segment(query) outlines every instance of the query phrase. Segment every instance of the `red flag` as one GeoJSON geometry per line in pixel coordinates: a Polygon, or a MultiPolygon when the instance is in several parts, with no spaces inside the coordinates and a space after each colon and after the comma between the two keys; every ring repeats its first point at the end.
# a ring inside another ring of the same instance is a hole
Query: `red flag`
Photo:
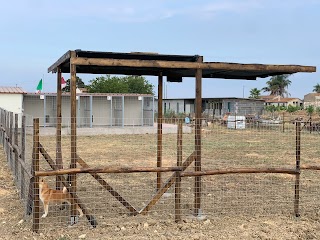
{"type": "Polygon", "coordinates": [[[66,86],[66,82],[62,76],[61,78],[61,89],[65,88],[66,86]]]}

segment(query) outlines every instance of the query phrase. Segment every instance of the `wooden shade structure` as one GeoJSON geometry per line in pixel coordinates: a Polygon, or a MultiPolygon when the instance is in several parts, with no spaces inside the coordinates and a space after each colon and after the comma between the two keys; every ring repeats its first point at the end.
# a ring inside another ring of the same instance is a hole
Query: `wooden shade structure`
{"type": "MultiPolygon", "coordinates": [[[[202,97],[202,78],[212,78],[235,79],[253,80],[266,77],[284,74],[291,74],[299,72],[315,72],[317,67],[311,66],[289,65],[242,64],[237,63],[215,62],[204,62],[202,56],[196,55],[167,55],[163,54],[135,52],[129,53],[101,52],[90,51],[77,50],[73,51],[68,51],[53,64],[48,68],[48,72],[57,73],[57,150],[56,163],[59,169],[62,168],[61,143],[61,73],[71,73],[71,160],[70,167],[75,169],[77,160],[77,150],[76,141],[77,137],[76,126],[76,73],[140,75],[158,76],[158,100],[157,163],[157,167],[162,167],[162,95],[163,75],[170,81],[182,82],[184,77],[195,77],[195,83],[196,107],[195,142],[194,154],[185,161],[185,165],[182,164],[184,170],[194,159],[195,165],[195,171],[201,172],[201,115],[202,111],[201,107],[202,97]]],[[[194,203],[195,215],[200,214],[201,182],[201,174],[195,175],[195,199],[194,203]]],[[[71,191],[76,192],[76,175],[71,173],[71,191]]],[[[157,174],[157,189],[160,195],[162,183],[161,176],[161,170],[157,174]]],[[[171,186],[174,176],[165,185],[171,186]]],[[[77,209],[73,209],[74,215],[77,209]]]]}

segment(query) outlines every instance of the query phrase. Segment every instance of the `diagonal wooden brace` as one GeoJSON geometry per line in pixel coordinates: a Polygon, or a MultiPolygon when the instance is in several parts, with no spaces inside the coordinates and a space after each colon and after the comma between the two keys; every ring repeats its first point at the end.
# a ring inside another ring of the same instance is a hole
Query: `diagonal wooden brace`
{"type": "MultiPolygon", "coordinates": [[[[90,224],[94,227],[98,226],[96,220],[93,215],[90,215],[84,204],[82,204],[79,198],[75,193],[69,192],[71,196],[70,202],[72,203],[70,204],[76,204],[82,209],[83,213],[86,217],[90,224]]],[[[39,148],[40,152],[53,170],[58,170],[58,168],[50,156],[46,151],[43,146],[39,143],[39,148]]],[[[59,177],[61,182],[65,187],[69,189],[69,187],[66,180],[64,176],[60,175],[59,177]]]]}
{"type": "MultiPolygon", "coordinates": [[[[103,179],[102,178],[99,174],[95,173],[90,173],[90,175],[94,178],[113,196],[125,207],[134,215],[138,215],[138,211],[127,201],[116,191],[103,179]]],[[[85,161],[78,156],[77,157],[77,161],[81,166],[85,168],[89,168],[90,167],[89,165],[85,163],[85,161]]]]}
{"type": "MultiPolygon", "coordinates": [[[[165,183],[157,192],[154,196],[149,202],[146,206],[139,211],[140,214],[146,214],[158,201],[165,192],[175,183],[176,179],[176,173],[174,173],[165,183]]],[[[195,159],[196,155],[194,151],[185,161],[182,165],[182,172],[186,170],[191,164],[195,159]]]]}

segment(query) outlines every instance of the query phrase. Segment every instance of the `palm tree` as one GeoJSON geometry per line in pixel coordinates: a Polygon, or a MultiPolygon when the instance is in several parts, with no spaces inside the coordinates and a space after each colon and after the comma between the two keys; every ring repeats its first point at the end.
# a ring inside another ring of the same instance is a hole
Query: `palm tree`
{"type": "Polygon", "coordinates": [[[289,74],[285,74],[283,75],[279,75],[271,77],[269,81],[266,82],[267,86],[261,89],[262,91],[266,92],[270,92],[270,95],[274,95],[284,97],[286,94],[286,96],[290,95],[287,90],[288,86],[291,84],[291,80],[288,79],[290,75],[289,74]]]}
{"type": "Polygon", "coordinates": [[[257,89],[258,88],[254,88],[250,90],[250,94],[249,98],[255,99],[259,99],[261,90],[257,89]]]}
{"type": "Polygon", "coordinates": [[[313,92],[320,93],[320,85],[318,82],[313,88],[313,92]]]}

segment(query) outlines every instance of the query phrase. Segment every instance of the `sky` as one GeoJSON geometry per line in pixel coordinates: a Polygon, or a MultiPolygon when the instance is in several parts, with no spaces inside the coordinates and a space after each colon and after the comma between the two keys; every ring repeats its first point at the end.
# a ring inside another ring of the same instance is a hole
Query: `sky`
{"type": "MultiPolygon", "coordinates": [[[[318,73],[298,73],[289,77],[292,82],[288,90],[292,97],[302,98],[306,94],[312,92],[314,84],[320,83],[319,73],[320,69],[320,0],[192,0],[164,0],[160,1],[140,0],[125,1],[91,0],[57,0],[53,1],[39,0],[11,0],[1,2],[0,15],[0,86],[18,86],[29,92],[35,92],[39,80],[43,78],[43,92],[56,92],[56,74],[47,73],[47,68],[67,51],[78,49],[96,51],[121,52],[156,52],[162,54],[202,55],[205,61],[274,64],[291,64],[317,66],[318,73]]],[[[203,97],[248,97],[252,88],[262,89],[270,78],[260,78],[255,81],[215,79],[203,79],[203,97]]],[[[195,94],[195,81],[191,78],[184,78],[182,83],[165,83],[165,98],[193,98],[195,94]]],[[[79,75],[85,83],[101,75],[79,75]]],[[[154,86],[157,94],[157,77],[146,77],[154,86]]],[[[63,74],[65,79],[70,78],[70,74],[63,74]]]]}

